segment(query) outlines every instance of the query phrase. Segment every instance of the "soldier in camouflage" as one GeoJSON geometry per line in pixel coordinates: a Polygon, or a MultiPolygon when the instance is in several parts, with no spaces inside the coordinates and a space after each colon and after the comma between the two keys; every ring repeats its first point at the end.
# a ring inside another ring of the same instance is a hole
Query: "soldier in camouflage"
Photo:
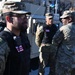
{"type": "Polygon", "coordinates": [[[27,11],[25,11],[25,5],[21,2],[6,1],[3,6],[2,12],[6,22],[6,27],[4,29],[0,34],[0,75],[29,75],[30,67],[30,43],[28,39],[26,31],[28,22],[28,18],[27,20],[28,15],[32,14],[31,13],[27,11]]]}
{"type": "Polygon", "coordinates": [[[53,15],[50,13],[46,13],[46,24],[45,25],[37,26],[36,36],[35,41],[36,43],[39,47],[39,53],[40,51],[39,58],[40,61],[39,66],[39,75],[44,75],[45,73],[45,68],[49,62],[50,67],[49,74],[50,75],[55,75],[55,70],[54,72],[55,67],[55,63],[53,57],[53,55],[54,51],[52,50],[50,50],[50,46],[52,41],[52,39],[57,30],[57,28],[55,24],[53,24],[53,15]]]}
{"type": "Polygon", "coordinates": [[[75,16],[71,13],[73,12],[65,11],[61,17],[60,17],[62,20],[63,25],[57,32],[54,36],[52,42],[53,48],[54,46],[57,50],[56,49],[56,54],[55,59],[56,57],[56,63],[55,72],[56,74],[54,75],[75,75],[75,27],[74,18],[75,16]]]}

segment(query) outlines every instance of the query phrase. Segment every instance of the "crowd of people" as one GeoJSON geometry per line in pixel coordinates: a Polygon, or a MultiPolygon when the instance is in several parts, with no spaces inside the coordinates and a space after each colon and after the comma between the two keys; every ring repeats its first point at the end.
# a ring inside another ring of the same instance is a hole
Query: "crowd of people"
{"type": "MultiPolygon", "coordinates": [[[[46,23],[43,25],[37,26],[37,28],[35,36],[35,42],[38,47],[39,47],[39,70],[38,75],[44,75],[45,73],[45,68],[49,62],[50,71],[49,69],[49,75],[75,75],[75,10],[70,9],[63,12],[63,13],[60,17],[60,19],[63,25],[58,29],[56,25],[53,22],[53,17],[54,17],[52,13],[46,13],[45,15],[45,19],[46,23]]],[[[21,2],[16,2],[6,1],[3,6],[2,13],[3,16],[6,24],[5,23],[5,27],[0,33],[0,75],[29,75],[30,67],[30,57],[31,47],[27,34],[26,30],[28,25],[28,15],[31,15],[31,12],[25,11],[25,5],[21,2]]],[[[2,22],[1,26],[3,24],[2,22]]]]}

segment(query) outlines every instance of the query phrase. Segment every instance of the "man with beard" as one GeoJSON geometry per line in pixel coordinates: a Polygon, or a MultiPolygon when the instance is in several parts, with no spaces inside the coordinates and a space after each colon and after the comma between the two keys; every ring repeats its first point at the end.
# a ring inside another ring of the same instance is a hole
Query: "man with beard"
{"type": "Polygon", "coordinates": [[[25,32],[27,28],[27,20],[28,22],[27,16],[31,14],[30,12],[26,11],[24,11],[25,7],[25,5],[23,3],[19,2],[5,2],[3,8],[3,10],[2,11],[6,21],[6,26],[4,30],[0,33],[0,75],[29,75],[30,58],[30,45],[27,35],[27,33],[25,32]]]}

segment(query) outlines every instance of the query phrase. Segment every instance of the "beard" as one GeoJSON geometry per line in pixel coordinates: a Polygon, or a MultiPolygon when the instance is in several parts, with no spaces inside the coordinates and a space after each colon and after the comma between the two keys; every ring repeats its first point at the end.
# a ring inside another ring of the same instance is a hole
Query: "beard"
{"type": "Polygon", "coordinates": [[[25,32],[27,31],[27,27],[25,28],[23,27],[19,29],[22,31],[25,32]]]}
{"type": "Polygon", "coordinates": [[[19,30],[26,32],[28,27],[28,26],[23,23],[23,24],[19,26],[19,30]]]}

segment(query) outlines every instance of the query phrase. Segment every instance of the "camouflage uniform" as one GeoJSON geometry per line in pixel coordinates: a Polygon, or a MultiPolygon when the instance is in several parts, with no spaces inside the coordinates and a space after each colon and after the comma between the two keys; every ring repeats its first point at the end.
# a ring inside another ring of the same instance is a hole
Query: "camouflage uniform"
{"type": "Polygon", "coordinates": [[[30,65],[30,43],[28,39],[27,33],[25,31],[27,28],[27,20],[28,22],[27,16],[31,14],[31,13],[25,10],[25,4],[24,4],[21,2],[6,1],[2,4],[4,4],[2,10],[2,12],[3,16],[6,21],[6,26],[4,30],[0,33],[0,75],[29,75],[30,65]],[[11,18],[8,20],[12,19],[12,25],[9,22],[6,17],[7,16],[11,18]],[[16,16],[17,20],[15,21],[13,20],[16,16]],[[22,27],[23,23],[26,23],[25,26],[22,27]],[[15,26],[16,21],[17,21],[17,25],[15,26]],[[21,20],[21,24],[19,24],[20,22],[21,20]],[[13,28],[12,26],[13,24],[14,26],[13,28]],[[18,31],[17,29],[18,27],[18,31]],[[17,31],[17,35],[16,33],[17,31]]]}
{"type": "MultiPolygon", "coordinates": [[[[54,54],[53,48],[52,50],[50,49],[50,45],[52,45],[50,43],[46,43],[45,44],[42,42],[43,39],[45,34],[45,31],[44,31],[44,26],[41,26],[40,27],[39,26],[37,27],[36,38],[35,39],[36,44],[39,46],[39,51],[40,53],[39,53],[39,60],[40,60],[40,63],[39,63],[39,75],[44,75],[45,72],[45,68],[47,66],[48,63],[50,64],[50,67],[51,68],[49,72],[49,75],[56,75],[54,74],[55,71],[54,71],[55,68],[54,68],[55,63],[54,63],[53,54],[54,54]]],[[[51,30],[51,32],[49,32],[52,35],[50,36],[52,38],[52,37],[55,33],[56,32],[57,28],[55,25],[54,26],[52,26],[52,28],[50,29],[51,30]],[[54,28],[54,30],[52,30],[54,28]],[[54,31],[52,32],[52,31],[54,31]]],[[[51,41],[51,39],[48,40],[51,41]]],[[[49,37],[47,38],[48,39],[49,37]]],[[[46,27],[46,26],[45,26],[46,27]]]]}
{"type": "Polygon", "coordinates": [[[6,42],[1,38],[0,39],[0,75],[4,75],[3,74],[5,68],[5,64],[7,59],[6,59],[10,50],[9,49],[9,48],[6,42]]]}
{"type": "Polygon", "coordinates": [[[62,26],[57,32],[53,38],[53,41],[52,42],[55,47],[59,47],[58,48],[56,52],[56,70],[55,68],[56,72],[56,75],[75,75],[75,71],[74,73],[75,69],[75,23],[69,23],[69,24],[62,26]]]}
{"type": "Polygon", "coordinates": [[[5,27],[4,32],[3,30],[0,34],[0,60],[1,58],[0,63],[0,75],[29,75],[30,63],[30,44],[26,33],[25,32],[21,32],[20,36],[22,40],[21,41],[17,38],[15,41],[14,37],[17,37],[13,34],[5,27]],[[21,44],[23,45],[23,48],[19,47],[22,49],[25,49],[23,51],[17,50],[16,46],[17,48],[17,45],[21,44]],[[7,37],[4,36],[5,34],[6,36],[7,37]]]}

